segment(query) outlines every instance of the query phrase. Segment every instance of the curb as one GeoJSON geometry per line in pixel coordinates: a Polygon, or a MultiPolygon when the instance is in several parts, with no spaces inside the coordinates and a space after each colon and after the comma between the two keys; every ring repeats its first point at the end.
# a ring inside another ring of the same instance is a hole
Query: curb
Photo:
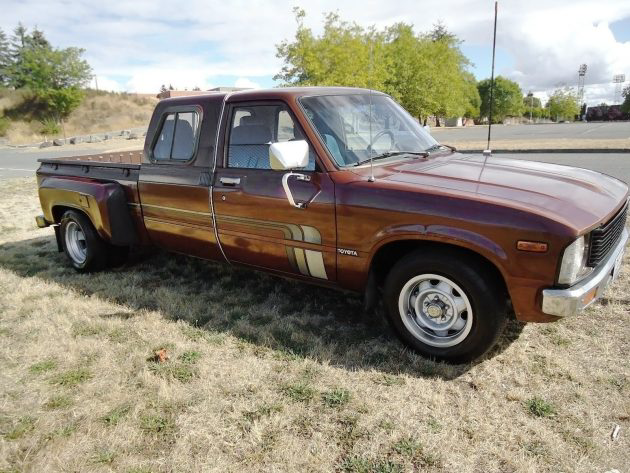
{"type": "MultiPolygon", "coordinates": [[[[613,153],[617,154],[624,153],[630,153],[630,149],[626,148],[614,148],[592,149],[559,149],[554,149],[495,149],[491,150],[493,154],[516,154],[520,153],[525,154],[541,153],[552,154],[559,154],[563,153],[568,154],[605,153],[613,153]]],[[[483,150],[472,150],[458,149],[457,151],[461,153],[483,153],[483,150]]]]}

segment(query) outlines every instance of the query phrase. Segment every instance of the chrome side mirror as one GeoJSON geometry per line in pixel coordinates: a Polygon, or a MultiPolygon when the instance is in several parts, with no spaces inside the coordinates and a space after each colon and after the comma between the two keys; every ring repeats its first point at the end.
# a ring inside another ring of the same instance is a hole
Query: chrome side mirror
{"type": "Polygon", "coordinates": [[[308,164],[309,154],[308,143],[304,140],[300,140],[296,141],[289,141],[272,143],[269,149],[270,166],[274,170],[289,170],[306,167],[308,164]]]}

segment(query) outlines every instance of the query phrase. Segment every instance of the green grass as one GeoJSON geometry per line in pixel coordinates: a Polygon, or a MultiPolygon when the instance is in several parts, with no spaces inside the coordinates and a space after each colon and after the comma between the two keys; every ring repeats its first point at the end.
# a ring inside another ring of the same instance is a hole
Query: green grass
{"type": "Polygon", "coordinates": [[[556,411],[553,405],[543,399],[538,397],[534,397],[526,401],[525,405],[527,409],[530,414],[536,417],[551,417],[555,415],[556,411]]]}
{"type": "Polygon", "coordinates": [[[197,376],[197,372],[195,368],[189,364],[181,362],[174,362],[169,360],[161,363],[152,362],[149,367],[150,371],[156,375],[169,380],[173,379],[183,383],[189,383],[197,376]]]}
{"type": "Polygon", "coordinates": [[[352,473],[402,473],[404,470],[403,465],[400,464],[387,459],[371,459],[360,456],[352,456],[345,459],[340,466],[340,468],[343,472],[352,473]]]}
{"type": "Polygon", "coordinates": [[[337,408],[342,406],[346,404],[350,401],[351,396],[349,391],[345,389],[341,388],[335,388],[335,389],[322,393],[322,400],[324,404],[328,407],[333,408],[337,408]]]}
{"type": "Polygon", "coordinates": [[[162,436],[168,435],[174,432],[175,428],[175,424],[172,418],[158,414],[145,414],[140,417],[140,428],[145,432],[151,434],[162,436]]]}
{"type": "Polygon", "coordinates": [[[397,441],[393,446],[394,451],[402,455],[409,457],[413,457],[422,451],[422,446],[419,441],[413,438],[409,437],[405,437],[397,441]]]}
{"type": "Polygon", "coordinates": [[[116,457],[116,453],[107,449],[103,449],[98,451],[93,455],[91,459],[92,463],[98,464],[102,464],[111,465],[114,461],[116,457]]]}
{"type": "Polygon", "coordinates": [[[17,420],[17,423],[4,435],[6,439],[11,440],[17,440],[23,437],[34,429],[36,419],[30,416],[24,416],[17,420]]]}
{"type": "Polygon", "coordinates": [[[52,397],[44,404],[44,408],[51,410],[59,409],[63,409],[69,407],[73,404],[73,400],[69,397],[64,395],[57,395],[52,397]]]}
{"type": "Polygon", "coordinates": [[[200,352],[193,350],[189,351],[187,351],[181,354],[178,358],[182,363],[187,364],[195,364],[201,357],[202,356],[200,352]]]}
{"type": "Polygon", "coordinates": [[[292,384],[288,384],[282,387],[281,391],[290,399],[296,402],[308,402],[312,400],[315,396],[316,392],[310,385],[303,382],[300,382],[292,384]]]}
{"type": "Polygon", "coordinates": [[[109,411],[106,415],[102,417],[102,421],[107,425],[112,426],[116,425],[120,422],[127,416],[131,409],[131,407],[127,405],[121,405],[109,411]]]}
{"type": "Polygon", "coordinates": [[[70,370],[60,373],[52,378],[51,378],[50,382],[56,385],[68,387],[76,386],[89,380],[93,377],[92,373],[86,368],[78,368],[70,370]]]}
{"type": "Polygon", "coordinates": [[[57,361],[50,359],[39,362],[35,363],[29,367],[29,371],[34,374],[38,374],[47,372],[53,370],[57,368],[57,361]]]}

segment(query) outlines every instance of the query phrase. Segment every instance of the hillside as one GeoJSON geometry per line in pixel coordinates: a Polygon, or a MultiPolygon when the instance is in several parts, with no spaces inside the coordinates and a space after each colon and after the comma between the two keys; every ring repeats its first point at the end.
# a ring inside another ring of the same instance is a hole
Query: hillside
{"type": "MultiPolygon", "coordinates": [[[[150,97],[124,93],[117,93],[88,90],[85,98],[81,105],[71,114],[65,124],[66,137],[81,135],[97,132],[112,131],[147,125],[158,99],[150,97]]],[[[63,137],[63,131],[53,134],[46,130],[45,124],[41,119],[38,112],[28,100],[25,92],[12,90],[0,90],[0,137],[6,139],[13,144],[31,143],[58,137],[63,137]]]]}

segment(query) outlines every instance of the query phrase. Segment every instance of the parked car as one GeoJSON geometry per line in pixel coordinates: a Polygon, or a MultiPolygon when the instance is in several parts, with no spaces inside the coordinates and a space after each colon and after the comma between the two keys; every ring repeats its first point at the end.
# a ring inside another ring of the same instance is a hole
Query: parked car
{"type": "Polygon", "coordinates": [[[382,302],[389,321],[402,341],[426,357],[462,363],[477,358],[493,346],[504,325],[510,305],[519,321],[550,322],[576,314],[595,301],[617,274],[628,235],[625,228],[629,187],[613,177],[583,169],[479,155],[464,155],[436,142],[409,114],[384,93],[348,88],[286,88],[201,95],[162,100],[155,108],[142,151],[41,160],[37,175],[43,215],[36,217],[39,227],[54,226],[58,247],[77,271],[88,272],[123,263],[130,248],[151,245],[172,251],[365,294],[366,310],[382,302]]]}

